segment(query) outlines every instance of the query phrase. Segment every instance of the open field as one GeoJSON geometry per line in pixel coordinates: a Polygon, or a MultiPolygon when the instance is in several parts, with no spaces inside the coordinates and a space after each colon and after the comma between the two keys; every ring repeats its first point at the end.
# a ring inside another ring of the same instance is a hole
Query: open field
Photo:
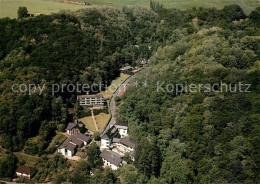
{"type": "MultiPolygon", "coordinates": [[[[29,13],[37,15],[40,14],[48,14],[55,13],[61,10],[68,10],[75,11],[79,9],[86,8],[106,6],[111,6],[121,8],[124,6],[137,6],[150,7],[149,0],[90,0],[74,0],[80,2],[86,2],[92,5],[89,6],[58,2],[54,0],[0,0],[0,18],[3,17],[17,18],[17,11],[19,6],[24,6],[28,8],[29,13]]],[[[258,6],[260,6],[260,0],[181,0],[183,1],[177,0],[154,0],[161,3],[167,8],[175,8],[183,10],[188,9],[194,7],[215,7],[219,9],[224,7],[225,5],[236,4],[240,5],[244,10],[248,14],[254,9],[258,6]]]]}
{"type": "Polygon", "coordinates": [[[122,73],[119,75],[121,76],[112,81],[110,86],[106,89],[106,91],[99,93],[101,94],[106,98],[110,98],[115,90],[129,77],[129,75],[122,73]]]}
{"type": "Polygon", "coordinates": [[[20,152],[16,152],[14,153],[18,159],[19,162],[25,161],[26,165],[29,166],[34,167],[38,161],[39,159],[39,157],[38,156],[34,156],[20,152]]]}
{"type": "MultiPolygon", "coordinates": [[[[110,115],[109,114],[101,113],[100,114],[95,116],[97,123],[99,131],[100,132],[102,132],[106,125],[110,117],[110,115]]],[[[88,117],[85,117],[78,120],[80,121],[85,125],[87,129],[93,132],[97,131],[96,130],[91,116],[86,116],[88,117]]]]}
{"type": "Polygon", "coordinates": [[[99,132],[103,132],[104,129],[107,124],[109,119],[110,119],[110,114],[100,113],[99,115],[95,116],[99,130],[99,132]]]}
{"type": "MultiPolygon", "coordinates": [[[[247,14],[249,13],[258,6],[260,6],[260,1],[258,0],[154,0],[154,1],[162,3],[166,8],[174,8],[183,10],[192,8],[193,7],[215,7],[219,9],[220,9],[227,5],[233,4],[237,4],[241,6],[247,14]]],[[[140,6],[149,7],[150,5],[150,0],[100,0],[85,0],[85,2],[89,2],[100,5],[107,5],[116,6],[120,8],[127,5],[134,6],[138,5],[140,6]]]]}
{"type": "Polygon", "coordinates": [[[78,120],[80,121],[85,125],[87,129],[93,132],[97,131],[96,130],[94,124],[92,120],[92,117],[90,116],[86,116],[88,117],[85,117],[78,120]]]}
{"type": "Polygon", "coordinates": [[[61,10],[68,10],[75,11],[79,9],[90,7],[93,7],[91,6],[79,5],[75,4],[63,3],[50,0],[4,0],[0,0],[0,18],[5,17],[16,18],[17,16],[17,11],[20,6],[24,6],[27,7],[29,13],[32,14],[36,15],[41,14],[48,14],[55,13],[61,10]]]}

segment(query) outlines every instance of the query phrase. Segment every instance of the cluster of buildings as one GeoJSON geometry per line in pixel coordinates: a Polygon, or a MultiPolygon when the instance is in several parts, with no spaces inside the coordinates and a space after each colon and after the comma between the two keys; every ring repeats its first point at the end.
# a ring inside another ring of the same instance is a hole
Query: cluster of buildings
{"type": "Polygon", "coordinates": [[[86,145],[91,141],[91,139],[90,137],[85,135],[81,133],[76,134],[78,135],[74,135],[67,138],[58,148],[58,152],[65,156],[71,157],[75,154],[77,149],[80,148],[81,148],[86,145]]]}
{"type": "MultiPolygon", "coordinates": [[[[124,156],[128,155],[133,162],[135,159],[135,150],[136,146],[134,142],[130,140],[128,136],[129,130],[128,125],[122,122],[119,122],[112,126],[105,134],[101,136],[100,147],[101,152],[100,156],[102,159],[105,167],[109,167],[113,170],[117,170],[121,166],[127,163],[123,159],[124,156]]],[[[80,131],[81,127],[85,125],[76,122],[74,123],[69,123],[66,129],[67,134],[70,135],[58,148],[58,152],[67,157],[71,157],[75,154],[77,149],[89,144],[91,137],[83,134],[80,131]]]]}
{"type": "Polygon", "coordinates": [[[112,170],[116,170],[121,166],[126,163],[123,159],[124,156],[129,155],[129,156],[133,162],[134,161],[135,155],[135,150],[136,146],[134,142],[129,139],[128,134],[129,129],[128,128],[127,124],[120,122],[111,127],[101,138],[101,142],[100,149],[102,151],[100,155],[103,161],[105,167],[109,166],[112,170]]]}
{"type": "Polygon", "coordinates": [[[91,141],[91,137],[83,134],[80,132],[81,128],[83,128],[84,125],[80,123],[74,122],[76,123],[69,123],[66,129],[67,134],[70,135],[58,148],[58,152],[65,156],[71,157],[75,154],[77,149],[80,148],[81,148],[86,145],[91,141]]]}
{"type": "MultiPolygon", "coordinates": [[[[128,125],[122,122],[119,122],[112,126],[105,134],[101,136],[100,148],[101,152],[100,156],[102,159],[105,167],[109,167],[113,170],[117,170],[121,166],[126,163],[123,159],[124,156],[128,155],[133,162],[135,159],[135,150],[136,146],[134,142],[130,140],[128,136],[129,130],[128,125]]],[[[89,136],[84,134],[85,125],[76,121],[74,122],[69,122],[65,130],[68,136],[66,140],[57,148],[58,152],[67,157],[73,157],[77,151],[77,149],[87,145],[91,142],[92,138],[89,136]]],[[[88,94],[76,96],[81,106],[96,108],[103,108],[106,102],[105,98],[99,94],[93,94],[91,95],[88,94]]],[[[16,173],[17,177],[20,178],[31,179],[35,174],[37,172],[34,168],[25,166],[21,166],[17,168],[16,173]]],[[[121,68],[121,72],[126,73],[134,69],[130,66],[125,67],[121,68]]],[[[143,67],[146,63],[147,65],[147,60],[143,58],[144,59],[140,59],[140,63],[143,67]]],[[[90,174],[93,175],[95,169],[92,169],[90,174]]]]}

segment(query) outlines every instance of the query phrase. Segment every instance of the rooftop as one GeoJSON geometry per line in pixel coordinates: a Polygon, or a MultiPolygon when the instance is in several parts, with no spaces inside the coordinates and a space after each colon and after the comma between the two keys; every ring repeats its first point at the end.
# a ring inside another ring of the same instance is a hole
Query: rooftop
{"type": "Polygon", "coordinates": [[[122,161],[121,156],[118,154],[112,151],[105,150],[100,154],[100,158],[101,157],[109,162],[114,165],[118,166],[122,161]]]}
{"type": "Polygon", "coordinates": [[[16,171],[17,172],[29,175],[33,175],[36,171],[35,169],[30,167],[24,166],[19,166],[16,171]]]}
{"type": "Polygon", "coordinates": [[[101,136],[101,139],[109,140],[109,138],[107,134],[103,134],[105,135],[101,136]]]}
{"type": "Polygon", "coordinates": [[[119,122],[114,125],[116,125],[128,127],[128,124],[127,124],[123,122],[119,122]]]}
{"type": "Polygon", "coordinates": [[[77,146],[78,145],[75,145],[70,142],[70,138],[68,138],[57,148],[60,149],[66,148],[67,150],[74,151],[77,146]]]}
{"type": "Polygon", "coordinates": [[[83,124],[81,123],[75,123],[69,122],[71,123],[68,123],[66,130],[70,130],[77,126],[79,127],[83,127],[83,124]]]}
{"type": "Polygon", "coordinates": [[[128,138],[122,138],[121,140],[120,138],[120,143],[131,148],[135,148],[136,147],[135,144],[136,143],[134,143],[128,138]]]}
{"type": "Polygon", "coordinates": [[[115,124],[115,126],[118,130],[118,128],[123,129],[128,129],[128,125],[126,123],[122,122],[119,122],[115,124]]]}
{"type": "Polygon", "coordinates": [[[78,139],[76,136],[77,135],[73,136],[72,136],[66,139],[69,139],[70,143],[75,144],[78,146],[81,146],[83,142],[83,141],[78,139]]]}
{"type": "Polygon", "coordinates": [[[67,128],[65,129],[69,130],[73,129],[77,124],[75,123],[68,123],[67,128]]]}
{"type": "Polygon", "coordinates": [[[76,138],[81,140],[87,142],[91,139],[90,137],[85,135],[81,133],[80,133],[75,136],[76,138]]]}
{"type": "Polygon", "coordinates": [[[74,151],[77,146],[78,145],[75,145],[69,142],[69,143],[64,145],[64,148],[68,149],[66,150],[74,151]]]}
{"type": "Polygon", "coordinates": [[[115,143],[116,143],[120,142],[120,138],[113,138],[112,142],[115,143]]]}

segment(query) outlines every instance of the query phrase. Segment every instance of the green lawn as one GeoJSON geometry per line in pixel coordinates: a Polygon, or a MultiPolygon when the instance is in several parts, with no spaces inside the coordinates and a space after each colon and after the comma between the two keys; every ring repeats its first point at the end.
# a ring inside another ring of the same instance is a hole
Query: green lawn
{"type": "Polygon", "coordinates": [[[78,120],[80,121],[84,124],[87,129],[93,132],[97,131],[96,130],[94,124],[92,120],[92,117],[90,116],[86,116],[88,117],[85,117],[78,120]]]}
{"type": "Polygon", "coordinates": [[[75,11],[79,9],[85,8],[92,7],[92,6],[79,5],[59,2],[48,0],[0,0],[0,18],[3,17],[17,18],[17,11],[20,6],[24,6],[27,7],[29,13],[36,15],[41,14],[48,14],[55,13],[59,11],[64,9],[67,10],[75,11]]]}
{"type": "Polygon", "coordinates": [[[123,81],[124,82],[129,76],[129,75],[122,73],[119,75],[121,76],[112,81],[110,86],[106,89],[106,91],[99,93],[101,94],[106,98],[110,98],[115,90],[120,86],[120,83],[121,85],[123,81]]]}
{"type": "Polygon", "coordinates": [[[99,130],[99,132],[103,132],[104,129],[107,124],[109,119],[110,119],[110,114],[100,113],[99,115],[95,116],[96,118],[97,123],[99,130]]]}
{"type": "MultiPolygon", "coordinates": [[[[110,117],[110,114],[100,113],[100,114],[95,116],[96,120],[99,130],[99,132],[102,132],[104,129],[110,117]]],[[[85,117],[78,120],[81,121],[85,125],[87,129],[93,132],[97,131],[96,130],[91,116],[86,116],[88,117],[85,117]]]]}

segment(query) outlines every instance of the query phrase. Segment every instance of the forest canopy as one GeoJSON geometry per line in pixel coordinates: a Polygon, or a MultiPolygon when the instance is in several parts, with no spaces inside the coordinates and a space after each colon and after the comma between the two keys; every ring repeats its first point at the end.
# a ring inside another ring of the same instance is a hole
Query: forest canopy
{"type": "Polygon", "coordinates": [[[115,183],[119,181],[126,183],[225,183],[259,183],[259,121],[259,86],[260,52],[260,6],[247,16],[238,5],[227,6],[220,10],[213,8],[193,8],[185,11],[164,8],[161,4],[151,1],[150,8],[134,7],[125,7],[121,10],[113,8],[86,9],[75,12],[63,11],[50,15],[42,15],[28,18],[25,8],[19,9],[20,19],[0,18],[0,135],[1,147],[8,151],[5,157],[0,157],[0,178],[7,177],[12,178],[16,166],[21,164],[11,152],[19,152],[39,156],[37,163],[38,173],[36,177],[37,181],[43,181],[48,177],[58,183],[65,181],[76,183],[115,183]],[[109,83],[120,74],[119,68],[129,64],[136,67],[139,58],[149,58],[149,65],[132,81],[147,82],[147,86],[134,87],[133,83],[125,95],[118,102],[118,120],[128,123],[131,137],[137,144],[135,163],[120,168],[118,172],[108,170],[98,171],[94,177],[89,176],[89,169],[100,165],[98,145],[93,145],[87,154],[91,156],[89,161],[82,161],[73,166],[74,172],[67,171],[71,166],[62,156],[55,155],[49,159],[47,155],[51,153],[48,147],[57,130],[62,131],[71,119],[67,110],[75,106],[77,92],[70,93],[67,89],[54,95],[48,89],[41,94],[13,93],[12,84],[36,84],[49,86],[53,84],[78,84],[109,83]],[[239,82],[250,84],[250,93],[196,93],[156,92],[156,81],[168,83],[207,83],[212,84],[222,82],[233,85],[239,82]]]}

